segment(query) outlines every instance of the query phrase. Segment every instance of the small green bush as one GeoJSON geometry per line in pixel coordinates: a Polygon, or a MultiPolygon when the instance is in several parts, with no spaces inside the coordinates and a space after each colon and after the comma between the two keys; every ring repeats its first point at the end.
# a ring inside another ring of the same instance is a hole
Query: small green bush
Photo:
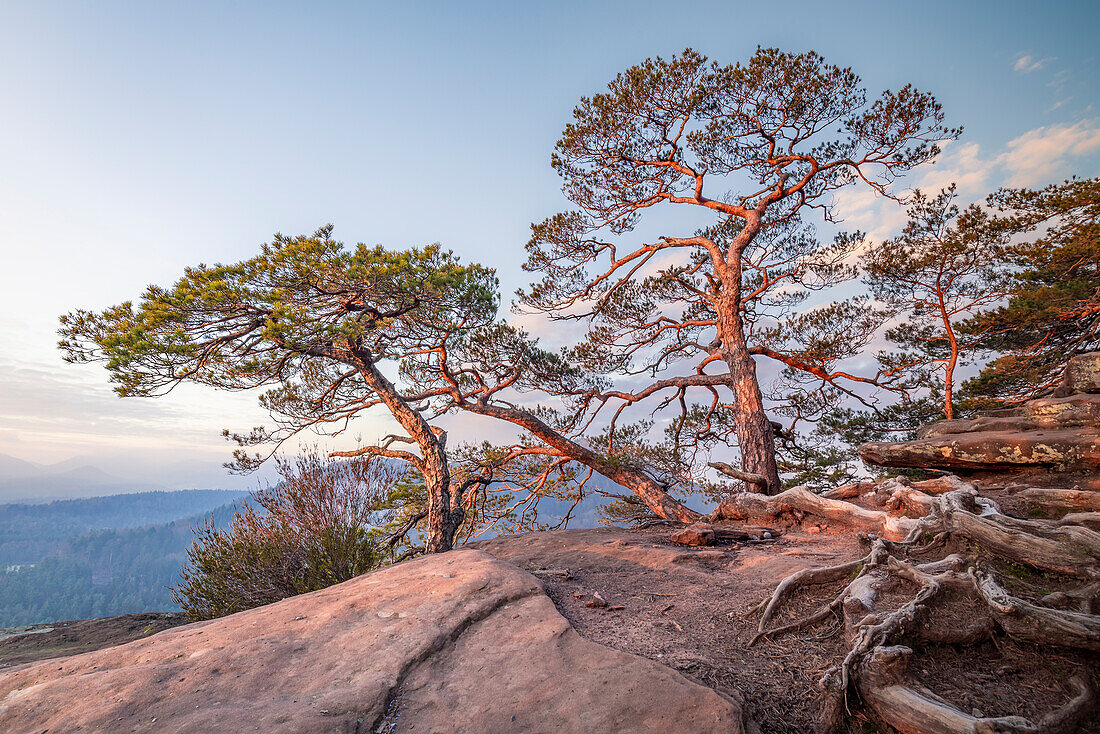
{"type": "Polygon", "coordinates": [[[181,573],[182,582],[172,590],[173,598],[192,619],[199,620],[219,617],[339,583],[381,566],[393,556],[386,527],[402,508],[402,469],[380,461],[336,461],[313,454],[291,460],[277,461],[282,481],[254,494],[254,504],[243,506],[226,530],[219,530],[211,520],[196,530],[197,537],[188,552],[190,562],[181,573]]]}

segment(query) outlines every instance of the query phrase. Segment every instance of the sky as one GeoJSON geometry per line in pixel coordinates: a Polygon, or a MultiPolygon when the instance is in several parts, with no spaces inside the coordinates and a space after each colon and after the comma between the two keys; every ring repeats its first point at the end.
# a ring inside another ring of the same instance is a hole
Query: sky
{"type": "MultiPolygon", "coordinates": [[[[1100,78],[1095,40],[1100,34],[1100,5],[1093,2],[883,2],[545,3],[11,2],[0,2],[0,438],[0,453],[39,463],[84,459],[115,473],[182,486],[229,484],[220,468],[232,448],[220,437],[221,428],[246,429],[265,420],[253,397],[188,386],[163,399],[118,399],[98,365],[66,365],[55,348],[57,317],[76,308],[101,308],[138,296],[148,283],[171,284],[188,265],[246,259],[276,232],[299,235],[333,222],[338,239],[402,248],[439,241],[467,259],[497,267],[506,297],[528,282],[521,268],[530,224],[568,207],[548,158],[579,97],[600,91],[616,73],[652,55],[671,55],[689,46],[724,64],[747,59],[758,45],[821,52],[829,62],[854,68],[874,94],[909,83],[936,94],[951,124],[966,128],[935,166],[918,171],[905,185],[932,188],[957,180],[962,195],[976,201],[1000,185],[1031,186],[1100,173],[1100,78]]],[[[886,237],[904,221],[904,211],[867,193],[848,193],[839,204],[846,224],[886,237]]],[[[360,419],[354,433],[372,442],[390,426],[382,414],[360,419]]]]}

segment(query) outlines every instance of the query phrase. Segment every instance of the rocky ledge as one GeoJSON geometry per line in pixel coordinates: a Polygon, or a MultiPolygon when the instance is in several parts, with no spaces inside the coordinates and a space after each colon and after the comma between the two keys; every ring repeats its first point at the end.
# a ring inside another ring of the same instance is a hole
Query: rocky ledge
{"type": "Polygon", "coordinates": [[[1016,408],[985,412],[972,419],[943,420],[923,427],[914,441],[866,443],[858,451],[865,462],[879,466],[912,467],[958,471],[998,471],[1040,468],[1052,472],[1078,472],[1093,473],[1100,469],[1100,353],[1092,353],[1071,359],[1062,383],[1053,396],[1029,401],[1016,408]]]}
{"type": "Polygon", "coordinates": [[[583,639],[558,612],[535,577],[480,550],[460,550],[392,566],[333,587],[213,621],[181,626],[117,647],[15,667],[0,673],[0,731],[79,731],[480,732],[656,732],[745,731],[741,704],[733,698],[691,681],[664,665],[583,639]]]}

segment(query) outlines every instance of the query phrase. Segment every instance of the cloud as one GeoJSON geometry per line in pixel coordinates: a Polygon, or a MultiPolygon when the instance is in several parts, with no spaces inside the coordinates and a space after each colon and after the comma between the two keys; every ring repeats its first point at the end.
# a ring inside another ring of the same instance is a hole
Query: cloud
{"type": "Polygon", "coordinates": [[[1029,73],[1043,68],[1048,63],[1055,60],[1057,57],[1048,57],[1036,60],[1032,55],[1024,54],[1018,57],[1013,66],[1014,70],[1021,73],[1029,73]]]}
{"type": "Polygon", "coordinates": [[[980,147],[977,143],[965,143],[953,142],[944,146],[944,152],[934,165],[924,169],[917,179],[914,187],[932,195],[954,183],[961,197],[975,197],[984,195],[989,187],[989,183],[995,172],[996,162],[983,157],[980,147]]]}
{"type": "MultiPolygon", "coordinates": [[[[954,181],[962,203],[982,200],[984,196],[1000,186],[1031,187],[1046,185],[1075,172],[1090,173],[1081,170],[1080,159],[1100,153],[1100,119],[1087,119],[1071,124],[1067,123],[1044,126],[1030,130],[1009,141],[1001,153],[988,154],[975,142],[951,142],[944,145],[943,152],[935,164],[918,169],[905,183],[908,189],[919,189],[928,194],[934,194],[954,181]]],[[[897,234],[905,221],[904,207],[877,195],[867,187],[851,187],[841,191],[836,198],[836,210],[846,230],[861,229],[874,242],[897,234]]],[[[899,186],[897,193],[905,193],[899,186]]]]}
{"type": "Polygon", "coordinates": [[[1009,175],[1005,183],[1010,186],[1032,186],[1048,183],[1064,173],[1068,165],[1068,159],[1087,156],[1100,151],[1100,120],[1081,120],[1077,123],[1045,126],[1029,131],[1008,142],[1007,151],[998,157],[998,163],[1006,169],[1009,175]]]}
{"type": "MultiPolygon", "coordinates": [[[[960,197],[964,200],[981,198],[989,192],[997,164],[995,159],[984,157],[978,143],[949,142],[943,145],[943,152],[934,164],[917,170],[906,183],[909,190],[918,189],[931,196],[955,182],[960,197]]],[[[843,228],[847,230],[858,229],[867,233],[869,241],[880,241],[894,235],[904,226],[906,219],[905,208],[894,201],[881,197],[868,187],[850,187],[841,191],[836,198],[837,212],[843,219],[843,228]]],[[[905,194],[900,186],[896,193],[905,194]]]]}

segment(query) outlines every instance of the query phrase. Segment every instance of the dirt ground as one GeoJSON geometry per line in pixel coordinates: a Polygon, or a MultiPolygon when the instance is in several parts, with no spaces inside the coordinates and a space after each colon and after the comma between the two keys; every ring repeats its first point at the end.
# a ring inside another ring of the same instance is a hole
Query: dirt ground
{"type": "Polygon", "coordinates": [[[66,656],[126,643],[188,622],[184,614],[143,613],[104,618],[0,629],[0,669],[15,665],[49,658],[66,656]]]}
{"type": "Polygon", "coordinates": [[[794,644],[790,637],[748,648],[757,622],[746,613],[772,592],[777,581],[804,567],[840,563],[864,555],[854,536],[789,532],[771,543],[730,545],[697,549],[669,544],[669,531],[657,529],[638,531],[608,528],[533,533],[478,542],[473,545],[536,574],[543,580],[549,596],[581,635],[611,647],[658,660],[712,686],[739,690],[751,714],[766,732],[810,731],[815,699],[814,684],[843,652],[842,639],[823,628],[811,645],[794,644]],[[620,611],[586,607],[586,598],[574,598],[574,594],[588,595],[598,591],[611,605],[625,607],[620,611]],[[568,570],[571,578],[554,572],[568,570]]]}
{"type": "MultiPolygon", "coordinates": [[[[818,703],[814,685],[826,669],[839,663],[847,651],[837,618],[814,628],[748,647],[760,616],[752,611],[784,577],[804,567],[836,564],[861,557],[865,551],[853,535],[819,526],[787,530],[772,543],[734,543],[716,548],[688,548],[668,542],[669,530],[583,529],[504,536],[473,545],[529,570],[542,579],[550,597],[581,635],[607,646],[659,660],[710,686],[737,690],[765,734],[810,731],[818,703]],[[595,591],[620,610],[587,607],[586,602],[595,591]]],[[[1069,700],[1065,681],[1078,669],[1100,670],[1099,656],[1034,649],[1002,639],[976,647],[943,646],[917,652],[917,679],[953,703],[986,716],[1023,715],[1036,718],[1069,700]]],[[[772,625],[796,618],[834,597],[844,584],[815,586],[796,593],[772,625]]],[[[858,711],[851,731],[880,732],[889,730],[870,721],[859,721],[858,711]]],[[[883,600],[896,595],[899,606],[912,596],[904,589],[884,590],[883,600]]],[[[1100,732],[1099,721],[1086,725],[1083,732],[1100,732]]],[[[946,614],[965,616],[967,609],[945,610],[946,614]]]]}

